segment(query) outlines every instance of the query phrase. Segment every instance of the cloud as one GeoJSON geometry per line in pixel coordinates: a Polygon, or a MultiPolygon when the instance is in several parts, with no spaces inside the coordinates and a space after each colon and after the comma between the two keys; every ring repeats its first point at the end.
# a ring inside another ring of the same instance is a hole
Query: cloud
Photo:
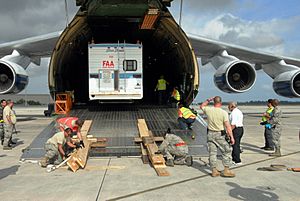
{"type": "MultiPolygon", "coordinates": [[[[13,1],[5,1],[1,2],[0,13],[0,25],[1,29],[0,32],[1,35],[0,42],[5,42],[38,35],[62,30],[66,24],[65,9],[64,0],[54,0],[50,1],[44,0],[15,0],[13,1]]],[[[75,1],[66,1],[69,2],[68,7],[69,19],[72,19],[75,13],[78,9],[75,5],[75,1]]]]}
{"type": "Polygon", "coordinates": [[[250,21],[244,20],[231,14],[227,13],[218,16],[212,19],[196,30],[192,29],[197,33],[204,36],[222,41],[229,43],[236,44],[263,51],[281,55],[285,52],[286,48],[282,35],[286,35],[293,31],[296,24],[299,23],[300,18],[299,16],[286,19],[274,19],[266,21],[250,21]]]}

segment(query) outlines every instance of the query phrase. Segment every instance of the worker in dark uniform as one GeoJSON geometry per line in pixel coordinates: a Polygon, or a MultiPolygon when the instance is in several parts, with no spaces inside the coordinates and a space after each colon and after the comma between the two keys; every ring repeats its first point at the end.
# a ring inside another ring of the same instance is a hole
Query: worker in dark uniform
{"type": "Polygon", "coordinates": [[[282,113],[280,108],[279,107],[279,100],[277,99],[273,99],[272,101],[272,105],[274,108],[272,115],[269,121],[270,125],[271,123],[272,140],[276,151],[268,156],[277,156],[275,157],[281,156],[281,152],[280,149],[281,145],[280,140],[282,128],[282,124],[281,119],[282,113]]]}
{"type": "Polygon", "coordinates": [[[188,147],[186,143],[178,136],[170,133],[170,129],[169,128],[166,134],[165,133],[165,138],[161,145],[159,147],[159,152],[163,154],[166,159],[167,159],[166,164],[168,166],[180,165],[183,165],[192,166],[193,163],[192,156],[188,155],[188,147]]]}
{"type": "Polygon", "coordinates": [[[169,83],[165,80],[163,75],[161,75],[160,78],[157,83],[155,90],[156,91],[158,92],[158,103],[159,105],[166,104],[167,86],[169,83]]]}
{"type": "Polygon", "coordinates": [[[181,99],[180,92],[178,91],[178,87],[174,87],[173,90],[172,95],[171,93],[171,98],[170,103],[171,101],[172,107],[173,107],[177,108],[179,103],[180,103],[181,99]]]}
{"type": "Polygon", "coordinates": [[[262,116],[262,120],[260,124],[264,126],[265,128],[264,132],[265,142],[265,146],[260,148],[269,151],[273,151],[274,149],[273,141],[272,140],[272,136],[271,125],[268,121],[272,115],[273,109],[274,109],[272,105],[272,99],[268,99],[267,104],[268,108],[264,114],[262,116]]]}

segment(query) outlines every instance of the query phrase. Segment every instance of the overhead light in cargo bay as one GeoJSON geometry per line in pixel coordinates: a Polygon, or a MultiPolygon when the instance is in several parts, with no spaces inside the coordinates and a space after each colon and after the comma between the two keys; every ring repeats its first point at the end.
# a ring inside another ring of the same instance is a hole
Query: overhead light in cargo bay
{"type": "Polygon", "coordinates": [[[159,14],[159,10],[157,9],[149,9],[147,13],[144,17],[143,23],[142,24],[140,28],[141,29],[153,29],[154,23],[155,23],[157,19],[159,14]]]}

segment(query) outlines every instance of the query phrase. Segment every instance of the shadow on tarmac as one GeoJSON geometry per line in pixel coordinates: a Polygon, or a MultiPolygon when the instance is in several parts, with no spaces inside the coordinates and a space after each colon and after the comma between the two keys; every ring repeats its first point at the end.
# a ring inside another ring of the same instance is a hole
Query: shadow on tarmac
{"type": "Polygon", "coordinates": [[[239,200],[250,201],[256,200],[271,201],[279,201],[279,196],[272,192],[257,189],[249,188],[245,188],[235,183],[231,182],[226,182],[226,184],[234,188],[229,191],[229,195],[234,198],[239,200]]]}
{"type": "Polygon", "coordinates": [[[270,154],[268,153],[267,153],[263,150],[258,147],[258,146],[247,143],[242,142],[241,144],[243,148],[243,150],[248,150],[259,153],[266,154],[270,154]]]}
{"type": "Polygon", "coordinates": [[[201,160],[200,161],[201,157],[199,160],[195,159],[197,160],[193,159],[193,165],[191,167],[196,169],[207,175],[210,175],[211,171],[209,166],[201,160]]]}
{"type": "Polygon", "coordinates": [[[21,142],[19,138],[13,138],[13,140],[16,144],[13,145],[13,149],[14,148],[20,145],[24,144],[24,142],[22,139],[21,142]]]}
{"type": "Polygon", "coordinates": [[[10,175],[15,175],[18,170],[20,166],[21,165],[15,165],[8,168],[5,168],[0,170],[0,180],[10,175]]]}

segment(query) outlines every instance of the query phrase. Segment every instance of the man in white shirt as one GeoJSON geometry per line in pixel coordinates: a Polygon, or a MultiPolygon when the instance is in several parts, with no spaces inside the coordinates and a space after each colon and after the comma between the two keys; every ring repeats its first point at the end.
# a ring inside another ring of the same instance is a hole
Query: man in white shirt
{"type": "Polygon", "coordinates": [[[243,127],[243,114],[237,107],[237,103],[235,102],[230,102],[228,106],[229,111],[231,112],[229,116],[229,119],[233,134],[233,136],[235,140],[235,144],[232,145],[233,148],[232,153],[232,158],[233,162],[237,165],[242,165],[242,163],[240,157],[241,150],[240,147],[241,138],[242,138],[244,132],[243,127]]]}

